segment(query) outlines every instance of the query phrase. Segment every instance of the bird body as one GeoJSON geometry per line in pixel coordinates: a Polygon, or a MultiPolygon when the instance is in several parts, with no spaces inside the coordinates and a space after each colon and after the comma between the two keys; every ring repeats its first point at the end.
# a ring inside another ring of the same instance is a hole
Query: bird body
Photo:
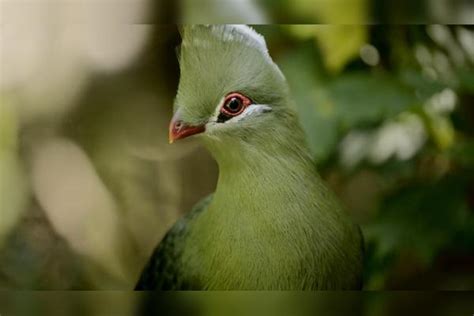
{"type": "Polygon", "coordinates": [[[336,198],[326,187],[316,171],[302,130],[292,108],[287,85],[283,75],[268,54],[263,38],[247,26],[195,26],[185,29],[180,59],[181,76],[176,103],[176,112],[170,127],[170,140],[197,134],[217,161],[219,168],[219,177],[215,193],[202,201],[186,216],[178,221],[159,245],[140,278],[137,289],[280,289],[284,290],[319,289],[356,289],[361,287],[362,253],[362,241],[360,230],[343,210],[336,198]]]}

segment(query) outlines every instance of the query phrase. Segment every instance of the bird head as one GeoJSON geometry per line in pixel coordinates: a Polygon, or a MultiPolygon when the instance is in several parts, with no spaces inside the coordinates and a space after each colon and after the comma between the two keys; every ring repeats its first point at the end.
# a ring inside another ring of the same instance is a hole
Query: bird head
{"type": "Polygon", "coordinates": [[[243,25],[198,25],[184,27],[181,32],[183,39],[179,50],[180,80],[174,108],[175,112],[169,128],[169,138],[170,142],[198,134],[209,141],[251,140],[253,135],[270,135],[274,121],[279,112],[287,103],[288,88],[284,76],[269,55],[264,38],[250,27],[243,25]]]}

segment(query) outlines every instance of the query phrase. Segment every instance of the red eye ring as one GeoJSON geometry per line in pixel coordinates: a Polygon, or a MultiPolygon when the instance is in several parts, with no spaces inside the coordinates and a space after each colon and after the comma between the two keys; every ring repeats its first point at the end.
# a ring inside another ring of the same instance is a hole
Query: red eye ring
{"type": "Polygon", "coordinates": [[[235,92],[228,94],[225,99],[221,108],[221,113],[229,117],[234,117],[241,114],[252,102],[250,99],[243,95],[239,93],[235,92]]]}

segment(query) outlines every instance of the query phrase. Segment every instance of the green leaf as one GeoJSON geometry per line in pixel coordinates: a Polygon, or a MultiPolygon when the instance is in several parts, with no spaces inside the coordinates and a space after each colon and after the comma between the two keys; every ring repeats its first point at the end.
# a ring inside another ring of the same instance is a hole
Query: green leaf
{"type": "Polygon", "coordinates": [[[314,38],[317,42],[322,52],[326,68],[333,73],[338,73],[343,69],[346,64],[355,58],[358,57],[360,48],[367,40],[367,27],[363,25],[296,25],[291,27],[292,32],[298,37],[303,38],[314,38]]]}
{"type": "Polygon", "coordinates": [[[439,82],[431,79],[421,73],[421,72],[414,69],[404,69],[399,75],[401,82],[414,89],[417,96],[422,102],[428,99],[436,93],[441,92],[447,86],[439,82]]]}
{"type": "Polygon", "coordinates": [[[393,79],[383,75],[373,75],[366,73],[355,73],[339,77],[328,87],[330,97],[335,106],[336,115],[342,123],[344,127],[352,127],[356,125],[376,123],[388,117],[391,117],[409,108],[418,102],[412,91],[393,79]]]}
{"type": "Polygon", "coordinates": [[[311,43],[305,43],[295,50],[281,59],[279,63],[290,85],[293,98],[296,104],[296,109],[299,115],[302,126],[305,131],[310,149],[314,156],[316,161],[322,161],[326,159],[333,149],[337,142],[337,120],[332,102],[323,84],[324,79],[321,62],[319,62],[317,53],[311,43]]]}
{"type": "Polygon", "coordinates": [[[405,187],[387,198],[381,207],[381,211],[375,221],[364,228],[365,237],[367,241],[376,245],[375,257],[381,258],[406,251],[417,254],[420,259],[427,263],[432,261],[434,257],[442,251],[444,247],[450,244],[458,232],[463,231],[466,221],[470,217],[466,200],[467,177],[462,175],[448,177],[435,184],[430,185],[415,183],[405,187]]]}
{"type": "Polygon", "coordinates": [[[326,67],[331,73],[339,73],[344,67],[349,62],[358,56],[361,46],[368,41],[368,27],[363,24],[367,21],[369,1],[365,0],[339,0],[325,1],[303,0],[292,0],[291,5],[289,9],[304,19],[306,17],[312,21],[321,21],[320,25],[295,25],[290,27],[295,36],[302,38],[311,38],[315,39],[321,49],[326,67]],[[328,24],[333,22],[333,26],[328,24]]]}
{"type": "Polygon", "coordinates": [[[471,69],[462,69],[458,71],[458,73],[460,84],[460,88],[465,91],[470,93],[474,93],[474,71],[471,69]]]}
{"type": "Polygon", "coordinates": [[[18,152],[18,118],[13,104],[9,103],[6,97],[0,96],[0,215],[0,247],[2,246],[6,238],[15,227],[26,209],[29,196],[29,193],[26,176],[18,152]]]}

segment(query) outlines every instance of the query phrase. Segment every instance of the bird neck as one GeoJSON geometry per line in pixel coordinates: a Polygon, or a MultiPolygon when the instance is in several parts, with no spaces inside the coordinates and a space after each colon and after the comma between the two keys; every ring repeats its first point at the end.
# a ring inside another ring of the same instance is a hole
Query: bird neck
{"type": "Polygon", "coordinates": [[[320,271],[332,271],[334,263],[345,261],[343,249],[349,232],[351,239],[353,231],[347,218],[343,216],[339,204],[326,188],[315,170],[301,130],[296,121],[286,120],[287,125],[274,125],[267,131],[239,140],[235,137],[206,143],[219,165],[219,178],[215,193],[205,212],[195,218],[188,240],[192,240],[186,248],[182,260],[192,275],[203,275],[205,288],[224,289],[238,288],[247,289],[262,288],[261,282],[265,282],[265,288],[295,289],[301,287],[300,277],[302,262],[308,263],[304,270],[306,282],[324,287],[326,275],[320,271]],[[332,267],[323,267],[316,258],[324,258],[332,267]],[[269,130],[274,132],[271,136],[269,130]]]}
{"type": "Polygon", "coordinates": [[[260,133],[254,134],[244,138],[230,137],[208,143],[207,146],[219,165],[219,176],[212,208],[221,213],[226,212],[234,212],[240,216],[244,216],[247,211],[252,218],[256,213],[265,214],[265,210],[271,210],[273,218],[278,210],[287,211],[278,203],[296,201],[303,203],[307,200],[312,200],[311,191],[315,191],[320,182],[304,139],[304,134],[295,117],[291,116],[282,121],[287,124],[274,124],[269,128],[261,127],[260,133]]]}

